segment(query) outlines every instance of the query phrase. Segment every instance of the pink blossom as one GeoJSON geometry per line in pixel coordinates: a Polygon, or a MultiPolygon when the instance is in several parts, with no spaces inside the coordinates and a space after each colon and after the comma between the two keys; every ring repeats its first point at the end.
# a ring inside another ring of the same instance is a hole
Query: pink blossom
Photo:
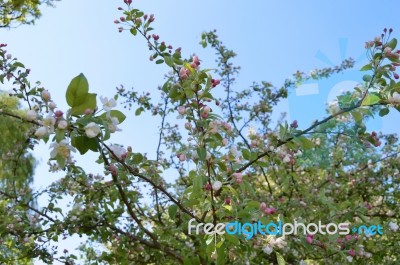
{"type": "Polygon", "coordinates": [[[200,64],[200,62],[197,56],[193,56],[192,59],[191,67],[196,69],[200,64]]]}
{"type": "Polygon", "coordinates": [[[186,159],[186,155],[184,154],[180,154],[179,157],[179,161],[184,162],[186,159]]]}
{"type": "Polygon", "coordinates": [[[183,106],[179,106],[178,108],[178,112],[180,115],[184,115],[186,112],[186,108],[183,106]]]}
{"type": "Polygon", "coordinates": [[[190,73],[189,70],[183,67],[182,67],[179,72],[180,78],[184,80],[186,80],[188,77],[190,73]]]}
{"type": "Polygon", "coordinates": [[[260,205],[260,209],[263,210],[265,210],[267,207],[265,202],[262,202],[260,205]]]}
{"type": "Polygon", "coordinates": [[[270,214],[274,214],[276,211],[277,210],[273,207],[270,207],[265,209],[265,214],[270,215],[270,214]]]}
{"type": "Polygon", "coordinates": [[[350,249],[348,252],[349,255],[353,257],[355,256],[355,250],[354,249],[350,249]]]}

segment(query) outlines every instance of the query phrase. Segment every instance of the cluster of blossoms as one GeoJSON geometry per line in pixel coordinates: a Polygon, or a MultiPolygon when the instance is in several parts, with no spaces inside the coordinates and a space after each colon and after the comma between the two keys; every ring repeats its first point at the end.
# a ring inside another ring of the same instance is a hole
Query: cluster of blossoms
{"type": "Polygon", "coordinates": [[[341,111],[338,100],[333,100],[328,103],[328,108],[329,112],[333,115],[341,111]]]}
{"type": "Polygon", "coordinates": [[[276,209],[273,207],[272,206],[268,207],[267,206],[265,202],[262,202],[260,205],[260,211],[264,212],[265,214],[270,215],[276,213],[276,209]]]}
{"type": "Polygon", "coordinates": [[[271,254],[273,251],[274,247],[281,249],[285,248],[287,245],[287,241],[286,243],[285,238],[284,236],[276,238],[275,236],[269,236],[269,240],[267,245],[263,248],[263,252],[267,254],[271,254]]]}
{"type": "Polygon", "coordinates": [[[379,147],[381,144],[381,142],[376,132],[374,131],[373,131],[370,136],[372,139],[374,143],[375,148],[376,147],[379,147]]]}
{"type": "MultiPolygon", "coordinates": [[[[365,48],[368,49],[380,49],[382,52],[382,59],[385,58],[389,59],[392,63],[389,65],[384,66],[384,67],[388,74],[392,75],[394,79],[398,79],[400,78],[399,74],[394,71],[396,71],[396,67],[400,66],[400,61],[399,63],[400,55],[400,50],[394,50],[392,47],[396,46],[395,45],[391,47],[390,43],[384,44],[385,37],[388,32],[388,38],[393,31],[391,28],[389,30],[385,28],[384,31],[380,37],[375,37],[374,40],[369,41],[365,43],[365,48]]],[[[379,64],[379,59],[374,59],[373,62],[374,66],[378,66],[379,64]]]]}
{"type": "MultiPolygon", "coordinates": [[[[35,106],[31,109],[27,110],[25,114],[25,119],[28,121],[33,122],[39,125],[34,134],[39,139],[46,139],[57,131],[58,135],[63,135],[65,136],[49,145],[51,149],[50,158],[59,161],[59,159],[68,163],[72,163],[72,159],[71,152],[75,152],[76,150],[65,137],[67,130],[74,128],[74,126],[71,126],[72,119],[64,117],[64,113],[60,110],[56,110],[57,106],[52,100],[50,92],[47,90],[43,90],[40,95],[43,103],[44,103],[49,111],[45,117],[41,118],[38,112],[39,107],[35,106]]],[[[110,133],[122,130],[118,126],[120,122],[118,118],[112,116],[112,110],[117,104],[114,98],[109,99],[106,97],[99,97],[103,105],[103,109],[106,113],[106,121],[105,123],[110,133]]],[[[83,127],[84,135],[89,138],[95,138],[101,134],[101,128],[99,124],[95,122],[90,122],[83,127]]],[[[95,114],[93,109],[86,109],[84,113],[86,116],[95,114]]],[[[123,151],[115,149],[115,154],[121,159],[123,151]]],[[[59,166],[56,166],[55,170],[59,170],[59,166]]]]}

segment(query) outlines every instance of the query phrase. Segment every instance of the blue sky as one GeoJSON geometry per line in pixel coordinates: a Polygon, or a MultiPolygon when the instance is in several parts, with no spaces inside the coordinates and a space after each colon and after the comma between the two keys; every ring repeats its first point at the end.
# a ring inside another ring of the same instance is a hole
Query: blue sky
{"type": "MultiPolygon", "coordinates": [[[[281,1],[230,1],[226,0],[180,1],[134,1],[133,5],[147,13],[155,13],[155,32],[168,44],[183,48],[183,55],[188,56],[195,52],[203,61],[202,66],[213,67],[213,51],[202,49],[198,44],[202,31],[216,29],[223,42],[238,54],[235,62],[242,67],[235,89],[247,88],[254,81],[270,81],[278,87],[296,70],[309,71],[313,69],[339,64],[346,57],[358,58],[365,53],[364,42],[380,34],[384,27],[393,27],[395,37],[400,35],[400,25],[395,1],[297,1],[293,0],[281,1]]],[[[32,69],[32,81],[40,80],[45,87],[51,91],[53,98],[60,108],[66,110],[64,95],[70,79],[82,72],[88,79],[92,92],[109,97],[115,95],[115,87],[122,84],[126,87],[134,87],[140,91],[156,92],[157,86],[163,84],[163,76],[168,69],[164,66],[156,65],[148,60],[150,54],[143,39],[131,36],[128,32],[119,33],[113,21],[122,15],[116,8],[123,5],[123,1],[68,0],[56,3],[56,8],[45,8],[43,17],[33,26],[22,26],[15,29],[1,31],[1,42],[9,44],[8,51],[21,60],[28,67],[32,69]]],[[[347,85],[359,77],[355,71],[334,78],[334,83],[318,83],[321,95],[314,98],[297,97],[293,92],[288,100],[281,104],[279,110],[288,111],[291,117],[304,121],[299,128],[306,128],[309,120],[322,117],[326,97],[336,84],[347,85]],[[305,110],[303,102],[310,102],[305,110]]],[[[151,153],[156,149],[157,122],[148,122],[147,115],[135,119],[133,112],[122,127],[124,131],[115,136],[114,141],[133,146],[134,150],[151,153]]],[[[37,150],[42,162],[38,168],[35,180],[35,187],[44,186],[58,178],[47,172],[48,147],[42,145],[37,150]]],[[[375,125],[377,130],[394,131],[393,119],[398,120],[400,115],[393,113],[375,125]]],[[[97,158],[89,155],[88,160],[97,158]]],[[[93,167],[92,171],[102,171],[93,167]]],[[[70,241],[66,246],[74,246],[70,241]]],[[[359,61],[358,68],[363,65],[359,61]]]]}

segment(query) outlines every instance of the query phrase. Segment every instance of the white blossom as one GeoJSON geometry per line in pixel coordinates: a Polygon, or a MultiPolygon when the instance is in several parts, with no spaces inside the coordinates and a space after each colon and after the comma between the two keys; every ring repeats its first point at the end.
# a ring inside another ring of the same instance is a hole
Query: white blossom
{"type": "Polygon", "coordinates": [[[122,146],[114,144],[109,146],[110,149],[117,158],[121,160],[122,159],[126,156],[127,151],[122,147],[122,146]]]}
{"type": "Polygon", "coordinates": [[[353,261],[353,257],[352,256],[348,256],[346,257],[347,261],[351,263],[353,261]]]}
{"type": "Polygon", "coordinates": [[[42,138],[46,136],[47,134],[48,136],[48,129],[46,127],[42,126],[38,128],[35,132],[35,136],[39,138],[42,138]]]}
{"type": "Polygon", "coordinates": [[[36,111],[32,110],[28,110],[26,113],[26,119],[29,121],[33,121],[37,119],[37,115],[36,111]]]}
{"type": "Polygon", "coordinates": [[[100,126],[97,124],[93,122],[91,122],[84,127],[87,137],[92,138],[96,137],[101,131],[100,126]]]}
{"type": "Polygon", "coordinates": [[[71,151],[75,152],[75,148],[70,145],[69,144],[67,140],[63,140],[58,143],[56,142],[54,142],[49,146],[54,149],[50,152],[50,156],[51,158],[55,158],[58,155],[66,159],[69,159],[71,151]]]}
{"type": "Polygon", "coordinates": [[[267,245],[267,246],[263,248],[263,252],[267,254],[271,254],[273,250],[273,248],[269,245],[267,245]]]}
{"type": "Polygon", "coordinates": [[[114,98],[107,99],[109,98],[106,97],[102,98],[104,97],[100,96],[100,99],[103,105],[103,109],[108,112],[117,105],[117,104],[114,98]]]}
{"type": "Polygon", "coordinates": [[[395,232],[399,229],[399,226],[395,223],[391,221],[389,224],[390,229],[395,232]]]}
{"type": "Polygon", "coordinates": [[[388,101],[391,103],[397,105],[395,104],[400,104],[400,94],[396,92],[394,92],[393,95],[388,98],[388,101]]]}
{"type": "Polygon", "coordinates": [[[58,126],[57,127],[58,129],[62,129],[63,130],[67,128],[68,124],[66,120],[62,120],[58,122],[58,126]]]}
{"type": "Polygon", "coordinates": [[[114,117],[108,116],[108,128],[111,133],[115,133],[117,131],[121,131],[123,130],[118,127],[119,123],[119,121],[117,117],[114,117]]]}
{"type": "Polygon", "coordinates": [[[291,160],[289,155],[285,155],[284,159],[283,157],[283,162],[285,163],[289,163],[291,160]]]}
{"type": "Polygon", "coordinates": [[[217,181],[212,184],[212,188],[215,192],[216,191],[220,190],[222,186],[222,182],[221,181],[217,181]]]}
{"type": "Polygon", "coordinates": [[[337,100],[334,100],[328,103],[328,108],[331,114],[335,114],[339,112],[340,110],[339,104],[337,100]]]}
{"type": "Polygon", "coordinates": [[[250,137],[256,135],[256,132],[253,126],[250,126],[248,130],[248,137],[250,137]]]}
{"type": "Polygon", "coordinates": [[[50,114],[42,120],[41,123],[42,126],[47,128],[47,132],[49,133],[53,133],[54,131],[54,126],[56,122],[56,120],[53,115],[50,114]]]}

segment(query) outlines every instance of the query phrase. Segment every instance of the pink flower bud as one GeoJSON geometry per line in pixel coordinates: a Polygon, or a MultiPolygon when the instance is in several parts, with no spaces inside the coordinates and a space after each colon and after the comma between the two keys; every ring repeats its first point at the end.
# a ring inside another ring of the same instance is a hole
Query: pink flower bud
{"type": "Polygon", "coordinates": [[[182,67],[179,72],[180,78],[184,80],[186,80],[188,77],[190,73],[189,70],[183,67],[182,67]]]}
{"type": "Polygon", "coordinates": [[[211,81],[212,85],[213,88],[220,84],[220,80],[216,79],[212,79],[211,81]]]}
{"type": "Polygon", "coordinates": [[[271,208],[266,208],[265,210],[265,214],[270,215],[270,214],[274,214],[276,211],[277,210],[273,207],[269,207],[271,208]]]}
{"type": "Polygon", "coordinates": [[[209,114],[209,113],[211,110],[211,108],[207,106],[206,105],[203,109],[202,114],[201,113],[202,118],[207,118],[209,114]]]}
{"type": "Polygon", "coordinates": [[[108,169],[113,176],[116,176],[117,174],[117,169],[114,164],[110,164],[108,167],[108,169]]]}
{"type": "Polygon", "coordinates": [[[352,239],[352,236],[350,235],[346,235],[345,238],[348,242],[349,241],[352,239]]]}
{"type": "Polygon", "coordinates": [[[354,249],[350,249],[348,252],[349,255],[353,257],[355,256],[355,250],[354,249]]]}
{"type": "Polygon", "coordinates": [[[212,189],[212,185],[208,183],[204,185],[203,188],[208,191],[210,191],[212,189]]]}
{"type": "Polygon", "coordinates": [[[150,23],[154,21],[155,19],[154,14],[151,14],[149,18],[149,21],[150,23]]]}
{"type": "Polygon", "coordinates": [[[54,102],[50,102],[49,105],[50,110],[52,110],[52,111],[56,108],[56,104],[54,102]]]}
{"type": "Polygon", "coordinates": [[[228,205],[230,205],[231,201],[231,200],[228,196],[225,200],[225,204],[228,205]]]}
{"type": "Polygon", "coordinates": [[[85,110],[84,114],[86,115],[90,115],[92,112],[92,110],[88,108],[88,109],[85,110]]]}
{"type": "Polygon", "coordinates": [[[47,90],[43,90],[41,94],[42,99],[46,102],[47,102],[51,99],[51,95],[49,91],[47,90]]]}
{"type": "Polygon", "coordinates": [[[183,106],[179,106],[178,108],[178,112],[180,115],[184,115],[186,112],[186,108],[183,106]]]}
{"type": "Polygon", "coordinates": [[[311,235],[307,235],[306,240],[307,243],[310,244],[313,242],[313,236],[311,235]]]}
{"type": "Polygon", "coordinates": [[[260,205],[260,209],[263,210],[265,210],[267,207],[265,202],[262,202],[260,205]]]}
{"type": "Polygon", "coordinates": [[[63,116],[63,112],[60,110],[58,110],[54,113],[57,118],[59,118],[63,116]]]}
{"type": "Polygon", "coordinates": [[[180,154],[179,157],[179,161],[184,162],[186,159],[186,155],[184,154],[180,154]]]}
{"type": "Polygon", "coordinates": [[[200,64],[200,62],[197,56],[193,56],[192,59],[192,63],[196,66],[193,68],[197,68],[200,64]]]}
{"type": "Polygon", "coordinates": [[[119,24],[121,22],[118,20],[114,20],[115,25],[116,24],[119,24]]]}

